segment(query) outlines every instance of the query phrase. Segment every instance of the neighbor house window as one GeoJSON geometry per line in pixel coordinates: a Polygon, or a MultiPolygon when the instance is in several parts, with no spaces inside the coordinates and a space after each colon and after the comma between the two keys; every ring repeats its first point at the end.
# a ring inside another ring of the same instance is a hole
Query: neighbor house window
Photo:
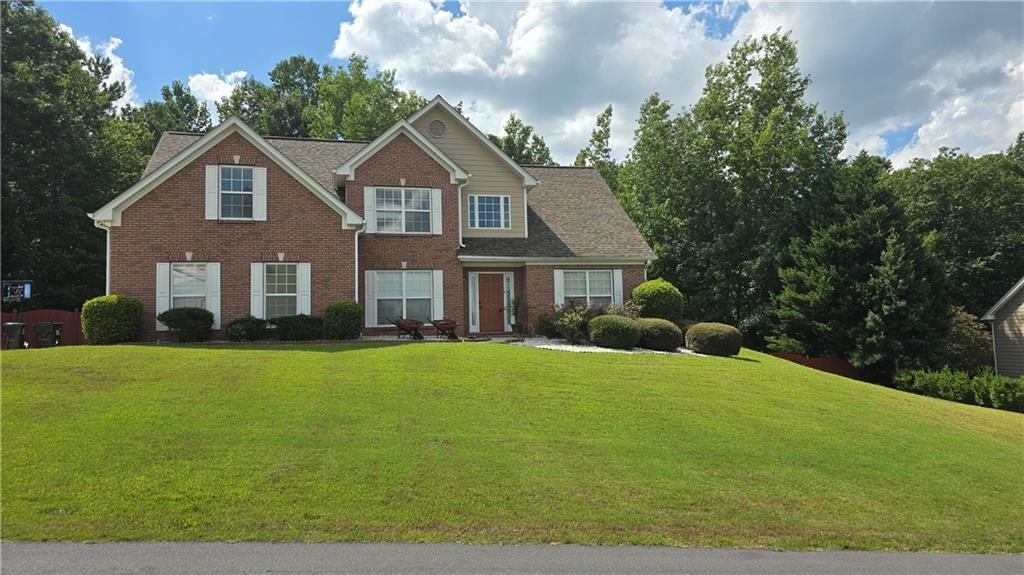
{"type": "Polygon", "coordinates": [[[205,263],[179,263],[170,265],[170,308],[176,308],[187,307],[206,308],[207,282],[207,268],[205,263]]]}
{"type": "Polygon", "coordinates": [[[431,233],[431,190],[416,188],[376,188],[376,231],[386,233],[431,233]]]}
{"type": "Polygon", "coordinates": [[[297,264],[291,263],[266,263],[265,267],[265,318],[270,319],[283,316],[296,315],[298,299],[297,278],[297,264]]]}
{"type": "Polygon", "coordinates": [[[564,294],[566,302],[573,301],[595,307],[605,308],[613,302],[613,285],[612,274],[611,270],[585,271],[568,271],[564,272],[564,294]]]}
{"type": "Polygon", "coordinates": [[[230,218],[251,219],[253,215],[253,167],[220,166],[220,218],[230,218]]]}
{"type": "Polygon", "coordinates": [[[469,195],[469,227],[475,229],[511,229],[510,204],[510,196],[492,195],[469,195]]]}
{"type": "Polygon", "coordinates": [[[431,271],[376,271],[376,297],[377,321],[378,325],[386,325],[388,319],[414,319],[429,323],[432,314],[433,276],[431,271]]]}

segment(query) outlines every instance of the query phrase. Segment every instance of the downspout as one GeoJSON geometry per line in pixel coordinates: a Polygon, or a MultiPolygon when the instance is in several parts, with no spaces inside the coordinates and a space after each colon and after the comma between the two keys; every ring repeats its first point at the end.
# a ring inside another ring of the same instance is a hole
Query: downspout
{"type": "Polygon", "coordinates": [[[997,376],[999,374],[998,367],[997,355],[996,350],[996,344],[995,327],[996,321],[994,318],[989,324],[992,337],[993,357],[993,370],[997,376]]]}
{"type": "Polygon", "coordinates": [[[354,261],[355,266],[354,285],[355,300],[358,304],[360,295],[359,284],[360,271],[359,268],[359,237],[365,230],[367,224],[363,223],[360,228],[355,230],[354,241],[354,254],[355,252],[354,261]]]}
{"type": "Polygon", "coordinates": [[[111,231],[110,227],[106,227],[106,250],[105,273],[105,295],[111,295],[111,290],[110,286],[111,284],[111,231]]]}
{"type": "Polygon", "coordinates": [[[465,247],[463,240],[463,227],[462,204],[461,200],[463,193],[463,187],[467,184],[464,182],[459,184],[457,190],[457,201],[458,223],[458,241],[460,249],[465,247]]]}

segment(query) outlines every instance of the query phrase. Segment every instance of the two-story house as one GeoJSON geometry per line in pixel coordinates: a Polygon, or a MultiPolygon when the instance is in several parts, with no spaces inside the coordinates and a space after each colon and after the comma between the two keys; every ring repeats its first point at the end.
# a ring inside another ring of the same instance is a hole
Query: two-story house
{"type": "Polygon", "coordinates": [[[385,333],[391,326],[385,318],[455,319],[462,333],[508,333],[517,325],[530,332],[543,311],[572,299],[600,306],[622,301],[644,277],[645,266],[654,254],[595,169],[518,165],[439,95],[412,117],[400,121],[372,142],[262,137],[235,116],[205,134],[170,132],[163,134],[140,181],[90,216],[107,234],[107,292],[137,297],[145,305],[145,339],[157,339],[164,328],[155,315],[174,306],[204,307],[215,314],[215,330],[246,314],[269,319],[301,313],[319,315],[332,302],[355,299],[365,306],[365,333],[385,333]]]}

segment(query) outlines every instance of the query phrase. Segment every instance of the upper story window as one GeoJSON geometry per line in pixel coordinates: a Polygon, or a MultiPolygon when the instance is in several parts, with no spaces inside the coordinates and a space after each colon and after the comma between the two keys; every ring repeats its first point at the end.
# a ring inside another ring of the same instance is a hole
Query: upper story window
{"type": "Polygon", "coordinates": [[[220,166],[220,218],[253,219],[253,168],[237,166],[220,166]]]}
{"type": "Polygon", "coordinates": [[[474,229],[511,229],[511,198],[507,195],[469,195],[469,228],[474,229]]]}
{"type": "Polygon", "coordinates": [[[376,188],[375,194],[376,232],[381,233],[432,233],[431,222],[431,189],[417,188],[376,188]]]}
{"type": "Polygon", "coordinates": [[[564,275],[564,295],[566,301],[575,301],[579,303],[595,307],[604,308],[610,305],[613,300],[613,279],[611,270],[572,270],[565,270],[564,275]]]}
{"type": "Polygon", "coordinates": [[[176,263],[170,265],[170,308],[176,308],[185,307],[206,308],[207,288],[207,265],[203,263],[176,263]]]}

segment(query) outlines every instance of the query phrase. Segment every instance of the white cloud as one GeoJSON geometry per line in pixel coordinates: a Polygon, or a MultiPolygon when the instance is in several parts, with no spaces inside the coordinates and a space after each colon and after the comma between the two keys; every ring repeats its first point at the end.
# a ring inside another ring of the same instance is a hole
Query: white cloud
{"type": "Polygon", "coordinates": [[[429,97],[439,92],[452,102],[463,101],[465,110],[484,131],[496,131],[512,110],[544,135],[558,161],[569,162],[586,142],[596,114],[608,104],[614,104],[613,149],[618,158],[627,152],[640,102],[656,90],[679,106],[691,106],[701,94],[705,67],[723,59],[732,43],[750,35],[790,29],[798,43],[802,70],[812,76],[808,97],[828,113],[842,112],[850,125],[849,154],[862,148],[882,154],[890,147],[885,135],[919,127],[907,146],[891,156],[899,164],[912,155],[934,155],[940,145],[958,146],[974,154],[1006,148],[1024,125],[1022,5],[1007,3],[730,3],[668,7],[658,3],[543,2],[493,3],[463,0],[455,13],[430,0],[380,3],[355,1],[348,7],[353,19],[340,25],[332,56],[343,59],[353,52],[367,55],[374,64],[397,70],[401,83],[429,97]],[[723,19],[736,25],[729,33],[721,33],[716,24],[723,19]]]}
{"type": "Polygon", "coordinates": [[[129,104],[134,105],[139,105],[139,99],[134,82],[134,72],[126,66],[123,58],[115,52],[122,44],[122,40],[117,37],[110,37],[106,42],[93,44],[87,36],[77,37],[70,26],[63,24],[58,24],[59,29],[72,37],[80,49],[89,56],[100,56],[109,59],[111,66],[111,71],[106,83],[122,82],[126,91],[113,105],[119,109],[129,104]]]}
{"type": "Polygon", "coordinates": [[[218,115],[216,107],[217,102],[230,95],[235,86],[242,82],[249,73],[243,69],[225,74],[218,74],[203,72],[188,76],[188,86],[193,95],[200,100],[206,102],[214,122],[218,121],[218,115]]]}

